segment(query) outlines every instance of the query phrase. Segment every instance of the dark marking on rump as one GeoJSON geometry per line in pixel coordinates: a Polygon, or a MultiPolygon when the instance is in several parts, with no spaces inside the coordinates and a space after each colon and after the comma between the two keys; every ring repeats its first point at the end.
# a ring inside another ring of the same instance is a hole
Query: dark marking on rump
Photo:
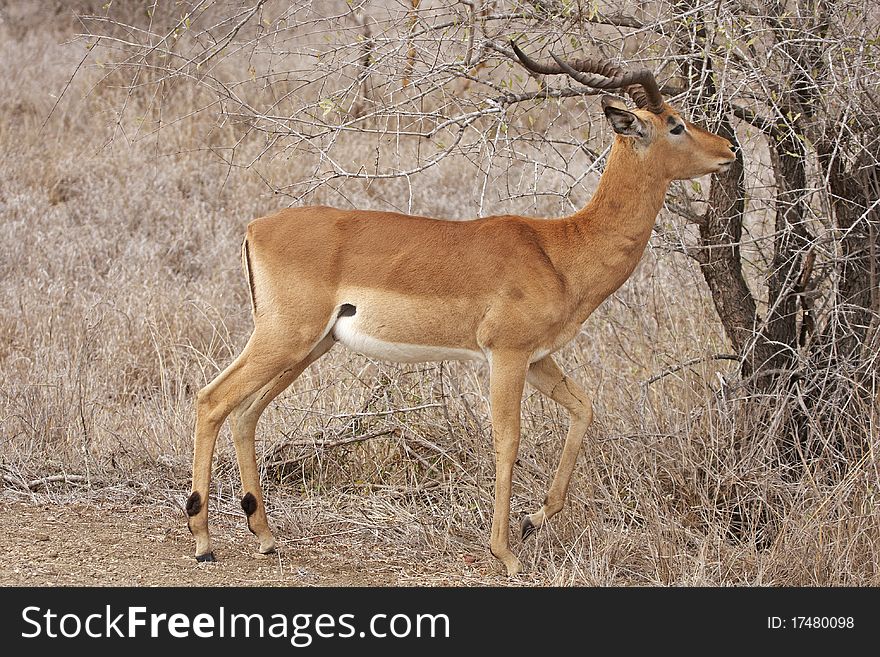
{"type": "Polygon", "coordinates": [[[249,243],[246,238],[244,241],[244,254],[249,286],[250,287],[251,297],[253,308],[253,312],[256,313],[257,305],[254,280],[252,270],[252,266],[249,248],[249,243]]]}
{"type": "Polygon", "coordinates": [[[341,306],[337,317],[348,317],[356,315],[356,306],[346,303],[341,306]]]}
{"type": "Polygon", "coordinates": [[[244,495],[241,501],[241,506],[243,510],[248,517],[252,515],[256,511],[257,507],[257,502],[254,495],[249,492],[244,495]]]}
{"type": "Polygon", "coordinates": [[[198,492],[192,492],[190,496],[187,499],[185,507],[187,515],[191,517],[197,515],[201,509],[202,503],[200,495],[198,492]]]}

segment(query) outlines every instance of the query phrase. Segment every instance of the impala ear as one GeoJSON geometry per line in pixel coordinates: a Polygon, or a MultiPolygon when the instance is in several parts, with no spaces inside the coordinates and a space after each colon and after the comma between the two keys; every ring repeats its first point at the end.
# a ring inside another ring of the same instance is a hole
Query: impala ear
{"type": "Polygon", "coordinates": [[[606,95],[602,97],[601,102],[604,113],[615,133],[625,136],[632,137],[643,137],[647,135],[647,127],[643,121],[635,114],[628,110],[624,102],[616,97],[606,95]]]}

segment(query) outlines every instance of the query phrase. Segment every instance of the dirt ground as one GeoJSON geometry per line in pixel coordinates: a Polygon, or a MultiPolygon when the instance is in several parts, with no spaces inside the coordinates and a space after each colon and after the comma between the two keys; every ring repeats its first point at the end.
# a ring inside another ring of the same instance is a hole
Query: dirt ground
{"type": "Polygon", "coordinates": [[[487,555],[460,554],[454,559],[425,554],[422,568],[415,567],[412,553],[403,564],[384,546],[361,545],[350,530],[296,537],[279,534],[279,550],[273,555],[257,555],[255,541],[244,526],[244,519],[215,513],[212,519],[212,541],[218,562],[199,564],[192,557],[193,544],[181,513],[173,508],[80,504],[35,504],[0,500],[5,526],[0,535],[0,586],[372,586],[504,584],[505,580],[495,570],[487,555]]]}

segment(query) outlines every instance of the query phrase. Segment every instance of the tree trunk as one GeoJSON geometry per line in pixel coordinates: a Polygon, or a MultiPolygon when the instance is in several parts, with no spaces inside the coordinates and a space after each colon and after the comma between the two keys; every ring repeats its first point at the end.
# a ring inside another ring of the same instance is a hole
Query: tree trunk
{"type": "MultiPolygon", "coordinates": [[[[708,200],[708,207],[699,224],[700,246],[693,254],[701,266],[701,272],[710,290],[713,302],[725,332],[735,352],[742,355],[747,352],[754,341],[755,329],[759,322],[756,304],[743,275],[741,264],[740,245],[744,207],[743,172],[742,155],[737,147],[737,158],[727,173],[713,177],[708,200]]],[[[736,137],[728,120],[725,116],[717,133],[736,144],[736,137]]],[[[745,365],[745,375],[752,374],[753,364],[750,359],[745,365]]]]}
{"type": "Polygon", "coordinates": [[[798,299],[803,287],[808,283],[802,275],[804,255],[811,245],[812,238],[805,225],[806,165],[806,155],[802,142],[794,132],[796,124],[783,131],[779,129],[770,138],[770,152],[776,185],[774,250],[768,280],[768,308],[765,333],[771,355],[768,366],[777,370],[788,369],[796,359],[799,345],[798,316],[798,299]]]}

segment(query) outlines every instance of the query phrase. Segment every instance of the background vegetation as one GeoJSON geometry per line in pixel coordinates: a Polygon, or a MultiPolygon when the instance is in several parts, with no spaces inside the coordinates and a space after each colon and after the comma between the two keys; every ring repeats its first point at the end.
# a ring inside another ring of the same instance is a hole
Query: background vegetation
{"type": "MultiPolygon", "coordinates": [[[[181,505],[189,487],[193,395],[241,349],[252,326],[238,250],[246,222],[285,205],[323,203],[463,219],[507,212],[544,216],[563,215],[585,204],[596,185],[611,138],[592,93],[565,79],[534,80],[506,56],[510,37],[535,56],[602,56],[653,69],[672,101],[692,119],[737,141],[742,158],[728,175],[674,185],[646,255],[630,281],[595,313],[558,361],[594,395],[596,415],[563,512],[519,550],[536,584],[877,585],[880,581],[878,430],[880,120],[878,13],[868,2],[669,3],[349,1],[305,2],[85,2],[0,4],[0,215],[3,225],[0,302],[0,468],[7,498],[181,505]]],[[[318,362],[264,414],[257,436],[271,519],[285,534],[321,519],[351,533],[352,543],[411,545],[414,556],[430,549],[448,559],[486,549],[493,468],[485,372],[470,364],[398,366],[370,361],[339,349],[318,362]]],[[[565,413],[530,390],[524,405],[524,437],[514,485],[513,512],[531,512],[544,496],[563,442],[565,413]]],[[[213,508],[238,514],[238,477],[232,446],[223,433],[217,447],[213,508]]]]}

